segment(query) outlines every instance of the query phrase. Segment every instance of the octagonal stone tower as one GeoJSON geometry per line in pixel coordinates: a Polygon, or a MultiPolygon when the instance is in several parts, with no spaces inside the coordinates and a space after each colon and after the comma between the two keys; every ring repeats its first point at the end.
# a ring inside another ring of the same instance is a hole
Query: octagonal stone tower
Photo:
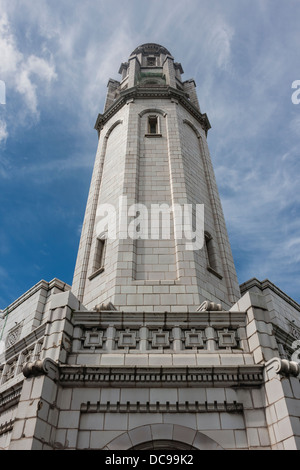
{"type": "Polygon", "coordinates": [[[121,81],[109,80],[104,112],[98,116],[95,127],[98,132],[99,140],[73,281],[72,291],[88,309],[112,303],[117,310],[127,311],[166,312],[181,312],[194,311],[205,301],[215,302],[229,309],[240,296],[236,273],[206,138],[210,124],[206,114],[201,113],[193,79],[182,81],[183,67],[176,61],[167,49],[157,44],[149,43],[138,47],[133,51],[128,60],[120,65],[121,81]],[[203,245],[198,249],[187,249],[186,240],[175,231],[184,219],[184,205],[192,207],[194,229],[197,222],[195,217],[197,205],[204,205],[204,216],[203,245]],[[116,231],[113,239],[102,226],[105,204],[116,209],[116,231]],[[147,222],[137,235],[138,216],[146,206],[148,213],[147,222]],[[168,210],[164,214],[168,227],[167,236],[160,225],[163,209],[178,207],[183,211],[168,210]],[[129,236],[131,226],[136,228],[135,236],[129,236]],[[154,216],[152,211],[159,206],[162,210],[154,216]],[[129,212],[134,203],[139,212],[129,212]]]}

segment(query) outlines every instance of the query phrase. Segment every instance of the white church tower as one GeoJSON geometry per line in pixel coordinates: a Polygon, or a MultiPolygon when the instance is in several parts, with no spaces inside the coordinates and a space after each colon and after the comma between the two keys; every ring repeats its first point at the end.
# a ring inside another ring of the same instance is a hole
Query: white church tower
{"type": "Polygon", "coordinates": [[[300,449],[300,306],[268,280],[261,282],[254,278],[239,286],[206,139],[210,124],[206,115],[201,112],[196,93],[194,80],[182,80],[183,68],[163,46],[150,43],[137,47],[120,67],[121,81],[109,80],[104,112],[98,116],[95,126],[99,139],[72,287],[56,279],[49,282],[41,281],[0,313],[0,449],[11,450],[100,450],[117,452],[142,450],[183,452],[199,450],[238,449],[243,450],[300,449]]]}

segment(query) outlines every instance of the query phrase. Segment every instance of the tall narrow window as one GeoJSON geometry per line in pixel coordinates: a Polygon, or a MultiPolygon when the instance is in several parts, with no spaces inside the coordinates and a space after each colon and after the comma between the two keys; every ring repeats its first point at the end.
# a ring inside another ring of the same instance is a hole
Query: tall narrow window
{"type": "Polygon", "coordinates": [[[106,238],[96,239],[96,247],[93,266],[92,273],[89,277],[90,281],[92,279],[99,274],[104,271],[105,252],[106,250],[106,238]]]}
{"type": "Polygon", "coordinates": [[[106,246],[105,239],[97,239],[97,244],[95,258],[94,269],[95,271],[99,269],[104,268],[104,264],[105,250],[106,246]]]}
{"type": "Polygon", "coordinates": [[[205,246],[208,264],[207,265],[207,269],[218,277],[221,278],[223,277],[218,273],[218,266],[215,249],[212,236],[207,232],[205,232],[205,246]]]}
{"type": "Polygon", "coordinates": [[[149,134],[158,134],[158,117],[156,116],[149,116],[148,121],[148,130],[149,134]]]}

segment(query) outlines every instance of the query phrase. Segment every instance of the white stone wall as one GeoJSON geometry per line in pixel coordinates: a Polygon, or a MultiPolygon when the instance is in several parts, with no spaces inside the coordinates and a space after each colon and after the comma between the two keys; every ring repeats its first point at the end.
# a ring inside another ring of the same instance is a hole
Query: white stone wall
{"type": "Polygon", "coordinates": [[[263,406],[263,402],[261,390],[235,390],[223,388],[195,388],[191,389],[181,388],[147,388],[139,389],[115,388],[91,389],[80,388],[74,389],[61,389],[58,395],[58,404],[61,410],[55,440],[61,448],[96,449],[127,449],[139,444],[157,439],[165,439],[176,440],[174,436],[174,426],[177,440],[183,442],[187,439],[186,431],[195,438],[195,431],[199,431],[214,441],[219,448],[230,449],[255,449],[264,448],[268,449],[270,445],[263,406]],[[172,412],[172,404],[195,404],[195,401],[203,405],[207,402],[212,407],[210,411],[197,413],[187,412],[172,412]],[[145,405],[149,403],[148,412],[141,411],[133,413],[125,412],[127,403],[145,405]],[[242,405],[241,411],[217,411],[217,406],[224,406],[224,402],[229,403],[237,402],[242,405]],[[165,406],[170,407],[169,412],[160,412],[156,410],[157,402],[161,410],[165,406]],[[108,408],[106,412],[99,411],[102,404],[108,408]],[[115,407],[118,403],[122,411],[117,412],[115,407]],[[149,426],[153,432],[149,435],[149,426]],[[180,431],[179,426],[185,427],[180,431]]]}
{"type": "MultiPolygon", "coordinates": [[[[270,360],[266,365],[265,374],[265,399],[266,415],[272,449],[277,450],[296,450],[300,448],[300,410],[299,406],[300,394],[300,388],[299,375],[294,377],[290,370],[291,364],[287,361],[281,361],[277,358],[270,360]]],[[[294,370],[296,366],[294,362],[292,366],[294,370]]]]}

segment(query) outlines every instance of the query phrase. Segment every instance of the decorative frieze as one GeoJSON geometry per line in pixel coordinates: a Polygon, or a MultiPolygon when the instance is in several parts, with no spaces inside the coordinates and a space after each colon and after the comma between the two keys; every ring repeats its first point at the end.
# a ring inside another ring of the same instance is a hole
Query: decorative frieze
{"type": "Polygon", "coordinates": [[[300,329],[292,322],[289,323],[290,331],[290,332],[293,338],[298,340],[299,338],[300,340],[300,329]]]}
{"type": "Polygon", "coordinates": [[[12,346],[18,341],[21,334],[22,326],[22,324],[18,324],[9,331],[6,339],[5,346],[6,348],[10,348],[12,346]]]}
{"type": "Polygon", "coordinates": [[[0,436],[4,434],[12,431],[14,425],[15,419],[12,419],[2,424],[0,424],[0,436]]]}
{"type": "Polygon", "coordinates": [[[176,352],[187,350],[222,350],[241,349],[243,344],[239,336],[245,320],[245,314],[240,312],[226,312],[206,311],[187,314],[172,314],[172,318],[167,317],[164,313],[126,313],[125,319],[123,312],[111,311],[112,312],[101,311],[97,312],[73,312],[74,331],[72,353],[89,352],[110,353],[114,351],[133,351],[140,352],[169,350],[176,352]]]}
{"type": "Polygon", "coordinates": [[[136,349],[138,345],[139,338],[139,334],[138,330],[134,331],[133,331],[129,329],[125,329],[125,331],[118,331],[116,337],[117,348],[120,349],[129,349],[131,348],[136,349]]]}
{"type": "Polygon", "coordinates": [[[202,330],[190,329],[192,330],[186,330],[183,332],[184,334],[183,342],[184,340],[185,349],[191,349],[195,350],[199,349],[204,348],[204,333],[202,330]]]}
{"type": "Polygon", "coordinates": [[[154,350],[174,350],[175,338],[174,334],[175,329],[179,330],[178,338],[179,344],[177,351],[189,350],[208,349],[212,350],[224,349],[229,350],[237,348],[239,344],[237,330],[230,330],[226,328],[222,330],[216,330],[210,327],[200,330],[195,328],[187,329],[176,327],[172,329],[165,329],[161,328],[155,329],[150,327],[142,327],[138,329],[125,328],[123,330],[110,327],[110,331],[108,334],[108,329],[101,329],[97,328],[87,329],[82,328],[80,335],[80,345],[78,350],[78,340],[75,335],[73,343],[73,352],[88,351],[93,352],[97,351],[103,353],[121,350],[132,350],[144,352],[154,350]],[[145,340],[142,347],[140,345],[142,336],[145,340]],[[108,345],[107,338],[110,340],[110,348],[108,345]],[[144,329],[142,334],[142,328],[144,329]]]}
{"type": "Polygon", "coordinates": [[[10,389],[6,392],[1,394],[0,397],[0,406],[1,412],[9,408],[11,408],[19,402],[20,397],[22,388],[19,386],[16,388],[10,389]]]}
{"type": "Polygon", "coordinates": [[[167,348],[169,349],[173,340],[172,336],[170,331],[166,331],[162,329],[158,329],[158,331],[149,330],[149,342],[152,346],[152,349],[158,349],[162,350],[167,348]]]}
{"type": "Polygon", "coordinates": [[[234,386],[261,385],[263,382],[263,366],[254,365],[252,366],[237,366],[203,367],[199,368],[187,367],[166,367],[154,368],[148,367],[121,367],[117,368],[105,367],[60,366],[59,373],[59,380],[62,386],[80,386],[89,383],[90,386],[114,386],[118,385],[127,386],[146,386],[157,387],[166,386],[166,387],[178,385],[187,387],[191,387],[219,385],[234,386]]]}
{"type": "MultiPolygon", "coordinates": [[[[17,376],[19,374],[21,374],[24,364],[37,360],[40,356],[41,351],[42,347],[42,340],[41,340],[22,350],[17,354],[7,360],[0,370],[0,384],[2,384],[17,376]]],[[[21,341],[23,347],[26,343],[26,338],[21,341]]]]}
{"type": "Polygon", "coordinates": [[[236,331],[228,330],[226,327],[225,329],[217,332],[218,336],[218,342],[219,348],[224,348],[228,349],[235,348],[237,345],[236,336],[237,332],[236,331]]]}
{"type": "Polygon", "coordinates": [[[80,408],[81,413],[154,413],[197,413],[220,412],[243,412],[243,404],[235,402],[231,403],[226,402],[220,403],[216,402],[212,403],[204,402],[205,403],[193,402],[185,402],[180,402],[172,403],[168,402],[164,403],[159,402],[153,403],[147,402],[143,403],[139,402],[129,402],[123,403],[119,402],[113,403],[109,402],[105,403],[96,402],[98,403],[83,403],[80,408]]]}
{"type": "Polygon", "coordinates": [[[94,350],[97,348],[102,348],[103,346],[103,338],[104,332],[95,328],[91,330],[86,330],[84,333],[84,337],[83,348],[88,348],[94,350]]]}

